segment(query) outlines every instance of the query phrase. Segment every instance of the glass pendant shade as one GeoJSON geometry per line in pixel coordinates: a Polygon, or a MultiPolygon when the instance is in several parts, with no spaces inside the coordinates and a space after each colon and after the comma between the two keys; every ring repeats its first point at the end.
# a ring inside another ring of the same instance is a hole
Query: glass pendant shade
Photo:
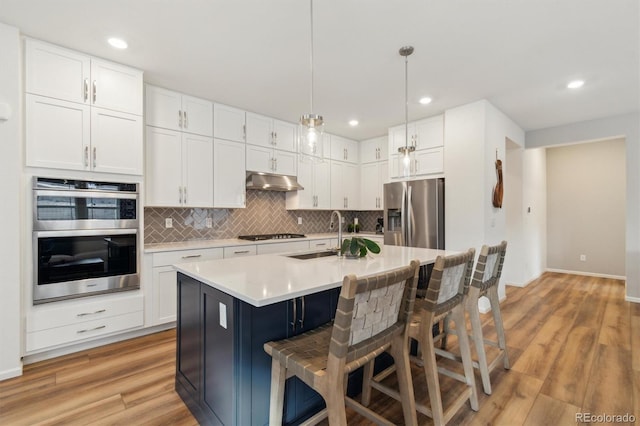
{"type": "Polygon", "coordinates": [[[298,137],[298,151],[303,160],[309,160],[318,162],[324,160],[323,143],[322,139],[324,126],[323,117],[316,114],[306,114],[301,117],[300,121],[298,137]]]}
{"type": "Polygon", "coordinates": [[[405,58],[405,138],[405,142],[404,146],[398,148],[398,170],[403,177],[407,178],[415,175],[416,171],[415,148],[414,139],[409,144],[408,121],[408,56],[412,54],[415,49],[411,46],[405,46],[399,49],[399,54],[405,58]]]}
{"type": "Polygon", "coordinates": [[[415,146],[409,146],[405,145],[405,146],[398,148],[398,169],[401,176],[406,177],[410,177],[416,174],[415,146]]]}

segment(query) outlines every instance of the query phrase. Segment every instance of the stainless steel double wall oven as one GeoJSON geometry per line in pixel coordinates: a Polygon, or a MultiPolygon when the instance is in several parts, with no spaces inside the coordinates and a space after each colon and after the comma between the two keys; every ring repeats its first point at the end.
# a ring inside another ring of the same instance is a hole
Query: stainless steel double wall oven
{"type": "Polygon", "coordinates": [[[139,289],[138,239],[139,219],[138,184],[58,179],[33,177],[33,240],[34,264],[33,303],[37,304],[59,300],[117,291],[139,289]]]}

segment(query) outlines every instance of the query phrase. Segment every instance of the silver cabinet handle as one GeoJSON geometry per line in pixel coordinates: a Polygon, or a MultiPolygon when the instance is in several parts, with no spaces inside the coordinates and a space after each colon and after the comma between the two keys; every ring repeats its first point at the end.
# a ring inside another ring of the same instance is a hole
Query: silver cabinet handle
{"type": "Polygon", "coordinates": [[[243,124],[242,126],[243,136],[243,140],[247,141],[246,140],[246,124],[243,124]]]}
{"type": "Polygon", "coordinates": [[[305,296],[302,296],[301,299],[301,307],[302,309],[301,318],[299,321],[301,329],[302,328],[304,327],[305,313],[305,296]]]}
{"type": "Polygon", "coordinates": [[[178,125],[181,129],[183,126],[183,119],[182,112],[180,109],[178,112],[178,125]]]}
{"type": "Polygon", "coordinates": [[[84,151],[84,166],[87,167],[89,166],[89,147],[87,146],[85,146],[84,151]]]}
{"type": "Polygon", "coordinates": [[[93,331],[94,331],[106,328],[106,325],[102,325],[94,328],[88,329],[79,330],[75,333],[80,334],[88,332],[93,331]]]}
{"type": "Polygon", "coordinates": [[[89,83],[88,78],[85,78],[84,81],[84,100],[85,102],[88,100],[89,94],[89,83]]]}
{"type": "Polygon", "coordinates": [[[187,187],[184,187],[183,189],[183,193],[184,203],[187,204],[187,187]]]}
{"type": "Polygon", "coordinates": [[[93,161],[93,166],[94,170],[96,168],[97,160],[97,147],[93,147],[93,156],[92,163],[93,161]]]}
{"type": "Polygon", "coordinates": [[[292,321],[290,324],[292,327],[294,332],[295,332],[297,320],[297,298],[292,299],[293,316],[292,321]]]}
{"type": "Polygon", "coordinates": [[[318,247],[322,246],[326,246],[326,243],[316,243],[315,246],[318,247]]]}
{"type": "Polygon", "coordinates": [[[187,111],[183,111],[184,123],[184,128],[188,128],[188,118],[187,111]]]}
{"type": "Polygon", "coordinates": [[[247,254],[251,252],[248,250],[242,250],[240,251],[234,251],[234,254],[247,254]]]}
{"type": "Polygon", "coordinates": [[[179,186],[179,204],[182,204],[183,202],[182,188],[183,187],[179,186]]]}
{"type": "Polygon", "coordinates": [[[278,137],[277,132],[274,132],[274,136],[273,143],[275,145],[277,145],[277,141],[278,137]]]}
{"type": "Polygon", "coordinates": [[[106,312],[106,309],[102,309],[92,312],[88,312],[80,313],[75,316],[79,317],[82,317],[92,315],[94,315],[106,312]]]}
{"type": "Polygon", "coordinates": [[[93,101],[94,105],[96,103],[97,93],[97,81],[95,80],[93,80],[93,101]]]}
{"type": "Polygon", "coordinates": [[[183,259],[198,258],[202,256],[201,254],[196,254],[198,255],[188,255],[182,256],[182,260],[183,259]]]}
{"type": "Polygon", "coordinates": [[[275,164],[275,166],[274,171],[277,171],[278,167],[278,158],[274,158],[275,164]]]}

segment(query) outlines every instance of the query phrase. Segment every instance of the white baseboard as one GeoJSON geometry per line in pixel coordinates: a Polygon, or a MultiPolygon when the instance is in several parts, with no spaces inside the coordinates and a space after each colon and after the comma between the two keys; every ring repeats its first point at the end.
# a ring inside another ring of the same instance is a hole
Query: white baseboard
{"type": "Polygon", "coordinates": [[[625,301],[631,302],[634,303],[640,303],[640,297],[637,297],[625,296],[625,301]]]}
{"type": "Polygon", "coordinates": [[[569,270],[555,269],[547,268],[546,271],[549,272],[579,275],[597,277],[621,280],[626,281],[626,276],[622,276],[606,274],[595,273],[580,271],[573,271],[569,270]]]}
{"type": "Polygon", "coordinates": [[[22,374],[22,366],[16,368],[2,371],[0,373],[0,381],[1,381],[15,377],[21,376],[22,374]]]}
{"type": "Polygon", "coordinates": [[[144,328],[91,341],[72,345],[32,354],[28,354],[23,357],[23,363],[26,365],[45,360],[101,346],[151,334],[173,328],[176,326],[175,322],[144,328]]]}

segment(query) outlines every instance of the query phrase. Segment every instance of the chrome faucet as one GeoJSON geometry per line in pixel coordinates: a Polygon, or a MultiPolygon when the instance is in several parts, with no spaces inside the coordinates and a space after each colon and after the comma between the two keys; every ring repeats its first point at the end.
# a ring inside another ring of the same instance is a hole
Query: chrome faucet
{"type": "Polygon", "coordinates": [[[333,229],[334,224],[333,219],[334,214],[337,215],[338,221],[338,256],[341,256],[342,240],[342,217],[339,211],[336,210],[331,213],[330,222],[330,229],[333,229]]]}

